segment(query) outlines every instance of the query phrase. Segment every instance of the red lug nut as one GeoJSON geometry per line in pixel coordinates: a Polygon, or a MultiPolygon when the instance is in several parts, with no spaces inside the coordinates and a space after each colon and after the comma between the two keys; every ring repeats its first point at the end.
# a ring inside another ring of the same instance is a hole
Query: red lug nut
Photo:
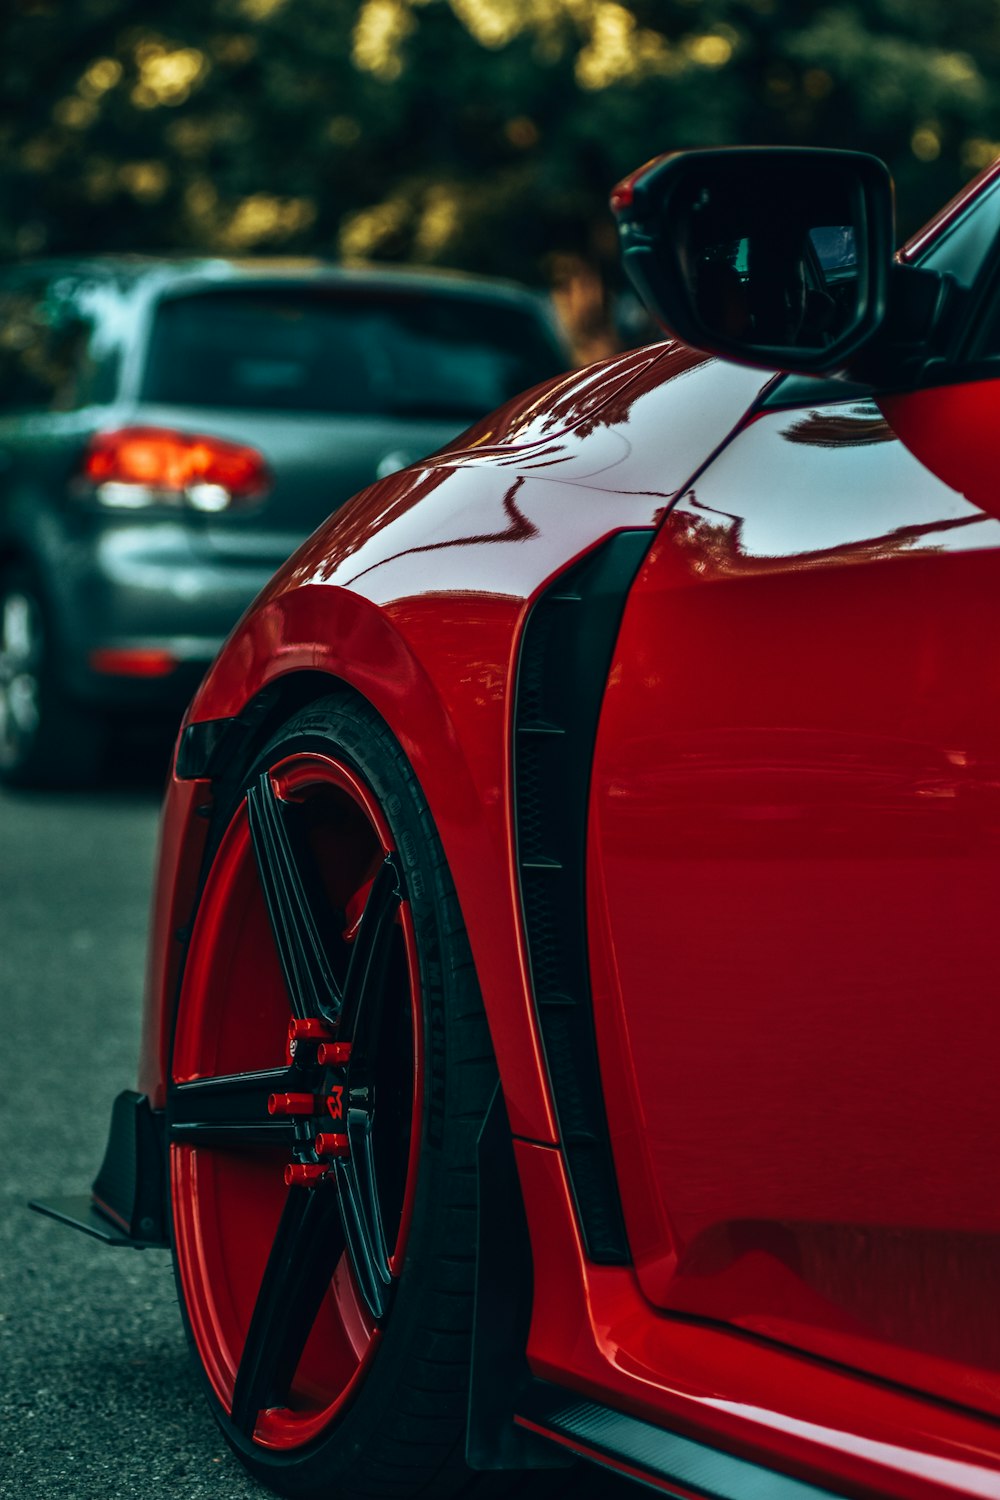
{"type": "Polygon", "coordinates": [[[289,1163],[284,1170],[284,1181],[287,1186],[299,1185],[306,1186],[313,1186],[321,1182],[327,1174],[328,1169],[325,1163],[289,1163]]]}
{"type": "Polygon", "coordinates": [[[314,1147],[318,1154],[330,1157],[345,1157],[349,1155],[349,1142],[347,1134],[331,1133],[320,1133],[315,1138],[314,1147]]]}
{"type": "Polygon", "coordinates": [[[293,1018],[289,1021],[288,1034],[290,1039],[309,1038],[321,1040],[331,1038],[331,1032],[325,1022],[317,1018],[293,1018]]]}
{"type": "Polygon", "coordinates": [[[320,1065],[333,1066],[344,1066],[349,1062],[351,1054],[351,1042],[322,1042],[317,1050],[317,1061],[320,1065]]]}
{"type": "Polygon", "coordinates": [[[290,1064],[294,1061],[298,1045],[301,1040],[314,1040],[318,1041],[329,1040],[332,1034],[325,1022],[317,1018],[300,1018],[296,1017],[289,1020],[286,1048],[286,1061],[290,1064]]]}
{"type": "Polygon", "coordinates": [[[316,1102],[313,1094],[297,1093],[271,1094],[268,1099],[268,1111],[269,1115],[290,1116],[308,1116],[316,1112],[316,1102]]]}

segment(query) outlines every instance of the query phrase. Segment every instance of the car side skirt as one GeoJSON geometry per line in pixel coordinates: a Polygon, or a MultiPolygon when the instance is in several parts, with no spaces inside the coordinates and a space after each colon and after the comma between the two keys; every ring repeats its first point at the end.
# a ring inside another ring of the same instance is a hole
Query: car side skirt
{"type": "Polygon", "coordinates": [[[543,1381],[534,1381],[522,1396],[515,1422],[522,1429],[551,1439],[587,1459],[635,1479],[660,1492],[677,1497],[710,1496],[715,1500],[828,1500],[834,1493],[705,1445],[587,1399],[543,1381]]]}

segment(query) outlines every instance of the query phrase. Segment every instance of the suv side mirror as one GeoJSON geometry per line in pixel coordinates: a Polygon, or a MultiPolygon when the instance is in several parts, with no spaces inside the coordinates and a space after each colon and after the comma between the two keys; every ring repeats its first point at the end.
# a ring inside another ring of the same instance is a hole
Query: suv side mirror
{"type": "Polygon", "coordinates": [[[659,157],[624,179],[612,193],[611,206],[617,218],[626,271],[649,310],[670,331],[693,347],[762,368],[820,374],[838,369],[872,337],[884,319],[893,248],[892,182],[885,164],[873,156],[857,152],[796,148],[736,148],[683,152],[659,157]]]}

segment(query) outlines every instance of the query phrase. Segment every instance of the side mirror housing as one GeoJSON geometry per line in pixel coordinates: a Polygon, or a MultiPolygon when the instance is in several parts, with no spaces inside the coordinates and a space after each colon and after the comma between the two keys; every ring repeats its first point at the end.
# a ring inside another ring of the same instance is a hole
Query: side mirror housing
{"type": "Polygon", "coordinates": [[[873,337],[885,318],[894,237],[892,185],[886,165],[871,155],[846,151],[762,147],[682,152],[657,158],[629,176],[615,189],[610,202],[618,223],[626,271],[647,307],[666,329],[691,346],[744,364],[805,374],[837,371],[873,337]]]}

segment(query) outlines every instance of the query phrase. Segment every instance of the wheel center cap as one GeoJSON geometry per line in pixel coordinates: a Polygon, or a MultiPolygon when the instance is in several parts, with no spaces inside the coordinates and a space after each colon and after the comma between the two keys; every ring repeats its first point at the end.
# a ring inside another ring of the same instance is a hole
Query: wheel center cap
{"type": "MultiPolygon", "coordinates": [[[[330,1174],[335,1161],[351,1155],[348,1125],[349,1102],[352,1098],[350,1073],[351,1043],[336,1040],[325,1021],[315,1018],[293,1018],[289,1023],[286,1060],[303,1079],[304,1091],[270,1095],[267,1112],[295,1120],[294,1161],[285,1166],[285,1180],[288,1185],[317,1186],[330,1174]]],[[[356,1090],[363,1114],[367,1090],[356,1090]]]]}

